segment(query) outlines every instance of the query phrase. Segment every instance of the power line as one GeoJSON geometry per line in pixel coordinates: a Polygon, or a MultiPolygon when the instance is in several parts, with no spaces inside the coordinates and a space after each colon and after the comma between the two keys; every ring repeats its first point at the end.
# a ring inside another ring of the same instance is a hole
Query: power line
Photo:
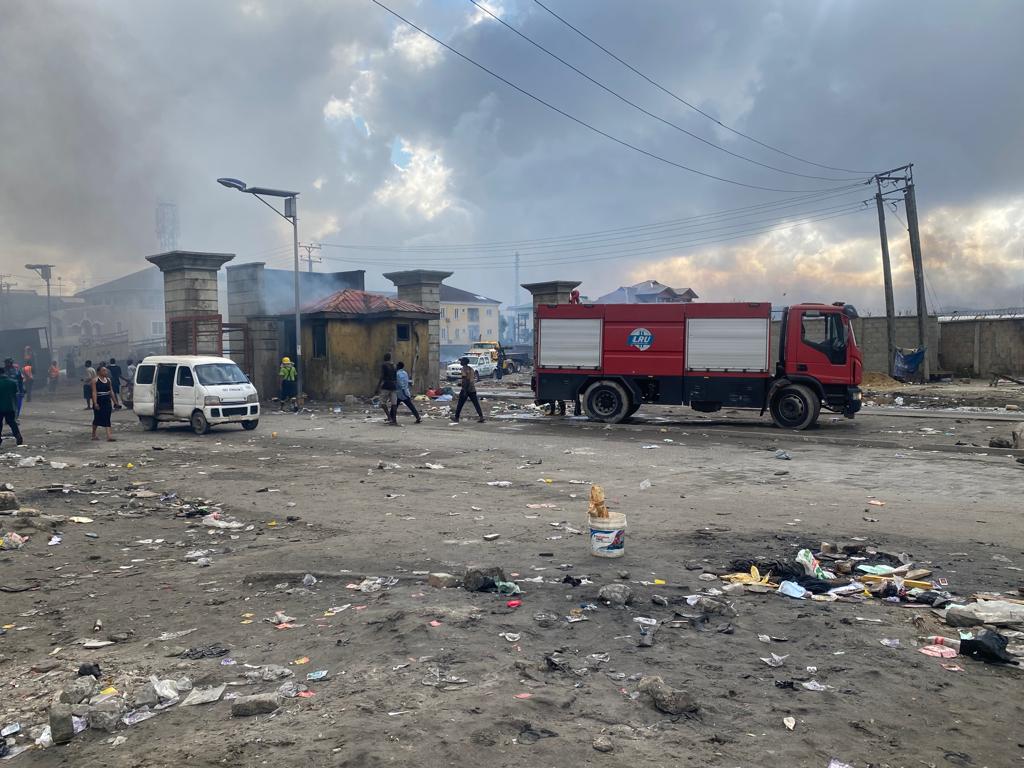
{"type": "MultiPolygon", "coordinates": [[[[781,216],[776,214],[762,218],[753,218],[746,221],[718,222],[704,222],[692,224],[681,229],[692,231],[659,233],[651,237],[642,237],[620,238],[592,243],[563,245],[557,244],[518,251],[523,255],[538,258],[554,255],[583,252],[594,254],[599,254],[609,249],[635,246],[648,243],[652,244],[677,242],[681,236],[689,237],[696,234],[728,232],[737,228],[763,224],[773,224],[793,219],[795,214],[802,217],[851,209],[852,201],[844,201],[834,205],[789,214],[781,216]]],[[[417,254],[417,258],[422,262],[431,261],[447,264],[458,264],[462,262],[479,262],[481,254],[466,254],[455,256],[438,253],[427,255],[417,254]]],[[[866,201],[858,201],[852,209],[859,210],[866,201]]]]}
{"type": "Polygon", "coordinates": [[[727,125],[712,115],[704,111],[634,67],[601,44],[573,25],[539,0],[533,1],[559,21],[637,75],[672,98],[717,124],[722,128],[772,151],[806,164],[830,170],[851,173],[859,173],[870,174],[874,171],[847,169],[811,161],[768,144],[727,125]]]}
{"type": "Polygon", "coordinates": [[[677,228],[681,225],[691,222],[729,219],[773,210],[778,211],[845,196],[859,190],[864,185],[856,184],[840,192],[800,196],[777,201],[712,212],[653,223],[564,235],[530,239],[429,245],[382,245],[320,242],[322,246],[349,250],[421,253],[441,253],[447,256],[464,251],[469,251],[476,255],[483,251],[505,251],[517,248],[527,249],[552,244],[572,244],[576,242],[599,239],[618,239],[613,236],[625,233],[647,233],[658,230],[677,228]]]}
{"type": "Polygon", "coordinates": [[[642,148],[601,129],[533,94],[454,48],[415,24],[387,6],[379,0],[370,0],[374,3],[401,21],[464,60],[520,93],[574,122],[624,147],[666,164],[703,177],[742,187],[764,191],[790,193],[798,193],[828,191],[835,188],[808,190],[778,188],[751,184],[723,177],[693,168],[642,148]]]}
{"type": "Polygon", "coordinates": [[[606,92],[644,114],[684,134],[726,154],[764,168],[788,175],[811,179],[827,181],[852,181],[857,180],[852,178],[840,178],[811,175],[788,170],[767,164],[728,149],[698,135],[667,119],[653,113],[592,77],[508,23],[476,0],[468,0],[476,7],[529,43],[550,56],[606,92]]]}
{"type": "MultiPolygon", "coordinates": [[[[852,215],[871,209],[860,205],[849,210],[808,218],[783,227],[775,226],[761,226],[748,230],[740,230],[727,237],[714,235],[676,243],[669,243],[657,246],[605,254],[595,256],[586,254],[564,258],[539,258],[522,266],[547,266],[557,264],[586,263],[628,258],[640,256],[654,256],[694,247],[712,245],[744,238],[754,235],[788,230],[808,224],[852,215]]],[[[453,265],[462,268],[504,268],[512,266],[511,262],[503,265],[498,258],[485,261],[453,265]]],[[[396,257],[389,259],[374,259],[375,265],[402,266],[409,264],[408,260],[403,261],[396,257]]],[[[365,260],[349,257],[324,256],[329,260],[353,264],[362,264],[365,260]]],[[[415,259],[419,264],[419,256],[415,259]]]]}

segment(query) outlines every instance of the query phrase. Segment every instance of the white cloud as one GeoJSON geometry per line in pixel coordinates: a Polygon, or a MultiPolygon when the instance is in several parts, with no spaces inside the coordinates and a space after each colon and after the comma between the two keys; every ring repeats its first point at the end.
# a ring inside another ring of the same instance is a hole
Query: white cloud
{"type": "Polygon", "coordinates": [[[402,151],[409,159],[406,165],[394,165],[394,175],[375,191],[375,198],[379,203],[396,207],[404,213],[414,213],[427,220],[433,219],[452,205],[449,195],[449,189],[452,171],[446,166],[440,153],[427,147],[414,145],[402,140],[402,151]]]}
{"type": "Polygon", "coordinates": [[[313,188],[319,191],[323,189],[327,182],[327,180],[322,176],[315,179],[312,183],[313,188]]]}
{"type": "MultiPolygon", "coordinates": [[[[474,8],[470,14],[468,21],[469,26],[473,26],[486,21],[493,21],[493,17],[479,8],[474,8]]],[[[491,2],[486,2],[483,0],[478,0],[479,4],[499,18],[503,18],[506,11],[502,3],[491,0],[491,2]]]]}
{"type": "Polygon", "coordinates": [[[266,10],[263,4],[260,0],[244,0],[237,5],[239,9],[244,16],[251,18],[261,19],[265,17],[266,10]]]}
{"type": "Polygon", "coordinates": [[[407,61],[418,69],[424,69],[434,66],[441,60],[443,53],[443,48],[428,37],[417,31],[405,26],[400,26],[395,29],[392,38],[392,48],[396,51],[407,61]]]}
{"type": "Polygon", "coordinates": [[[337,234],[341,229],[338,216],[333,214],[325,214],[313,213],[308,216],[307,227],[310,239],[314,241],[319,241],[327,238],[332,235],[337,234]]]}

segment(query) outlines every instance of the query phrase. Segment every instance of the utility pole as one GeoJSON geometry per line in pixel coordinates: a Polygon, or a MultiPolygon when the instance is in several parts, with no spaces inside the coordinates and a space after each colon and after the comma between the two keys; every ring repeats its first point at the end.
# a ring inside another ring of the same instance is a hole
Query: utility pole
{"type": "Polygon", "coordinates": [[[895,350],[896,346],[895,337],[895,316],[893,287],[884,208],[884,203],[881,191],[881,182],[876,179],[878,190],[875,197],[878,214],[884,285],[887,326],[887,349],[888,355],[887,372],[891,377],[894,372],[895,350]]]}
{"type": "Polygon", "coordinates": [[[299,244],[299,247],[306,250],[306,257],[299,257],[308,262],[308,272],[313,273],[313,264],[315,260],[318,263],[322,263],[322,258],[318,257],[316,258],[312,257],[312,253],[314,250],[319,252],[321,249],[321,244],[299,244]]]}
{"type": "MultiPolygon", "coordinates": [[[[927,311],[921,245],[916,204],[915,186],[911,177],[904,189],[904,197],[914,274],[917,310],[918,340],[920,349],[927,346],[926,327],[927,311]]],[[[926,351],[922,364],[923,378],[925,383],[929,382],[930,374],[928,355],[926,351]]]]}
{"type": "Polygon", "coordinates": [[[55,265],[49,264],[26,264],[24,268],[37,272],[41,278],[45,281],[46,286],[47,306],[47,322],[48,320],[47,335],[48,355],[51,360],[47,360],[47,366],[54,358],[54,349],[51,295],[51,286],[52,270],[55,265]]]}
{"type": "Polygon", "coordinates": [[[0,274],[0,329],[6,330],[8,325],[8,320],[9,298],[10,287],[17,284],[6,281],[6,279],[14,276],[10,274],[0,274]]]}
{"type": "Polygon", "coordinates": [[[519,324],[520,286],[520,255],[517,250],[514,255],[514,279],[515,293],[514,298],[515,302],[513,311],[514,331],[514,344],[518,345],[520,343],[519,324]]]}

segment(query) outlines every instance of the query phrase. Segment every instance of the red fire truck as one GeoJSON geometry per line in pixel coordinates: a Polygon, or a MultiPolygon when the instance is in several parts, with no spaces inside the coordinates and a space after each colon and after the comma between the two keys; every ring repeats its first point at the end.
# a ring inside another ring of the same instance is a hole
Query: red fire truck
{"type": "Polygon", "coordinates": [[[822,407],[850,418],[860,409],[863,363],[850,320],[858,315],[852,305],[806,303],[783,310],[777,360],[771,370],[771,303],[597,304],[538,305],[535,316],[535,391],[537,402],[581,400],[590,418],[615,424],[635,413],[642,404],[686,405],[699,412],[715,412],[724,407],[769,410],[775,423],[782,428],[802,430],[815,424],[822,407]]]}

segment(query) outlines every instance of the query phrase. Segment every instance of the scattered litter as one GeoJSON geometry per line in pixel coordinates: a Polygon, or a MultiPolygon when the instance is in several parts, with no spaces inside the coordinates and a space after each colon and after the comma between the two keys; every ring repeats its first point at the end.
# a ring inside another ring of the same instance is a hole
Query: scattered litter
{"type": "Polygon", "coordinates": [[[506,488],[511,487],[512,483],[509,481],[489,481],[486,485],[493,487],[497,487],[506,488]]]}
{"type": "Polygon", "coordinates": [[[782,667],[789,654],[781,656],[773,653],[768,657],[760,657],[760,660],[771,667],[782,667]]]}
{"type": "Polygon", "coordinates": [[[793,731],[795,727],[796,723],[796,719],[790,716],[784,718],[783,722],[785,726],[788,730],[793,731]]]}

